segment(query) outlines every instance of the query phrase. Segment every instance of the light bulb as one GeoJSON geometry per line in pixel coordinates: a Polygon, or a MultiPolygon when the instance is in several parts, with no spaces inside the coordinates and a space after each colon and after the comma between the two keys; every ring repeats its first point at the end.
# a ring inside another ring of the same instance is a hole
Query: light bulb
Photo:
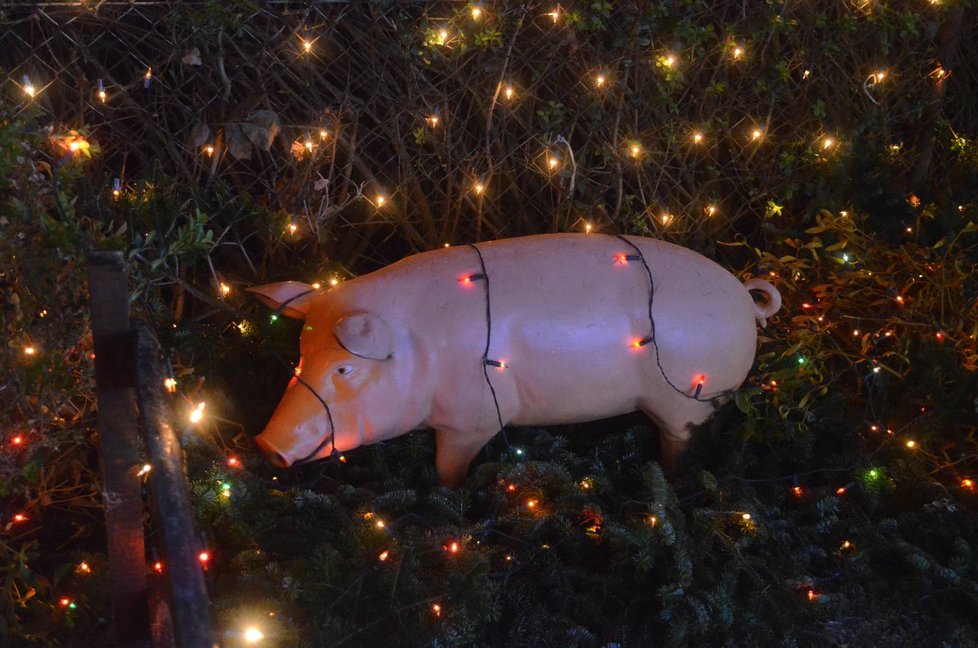
{"type": "Polygon", "coordinates": [[[246,643],[251,644],[257,643],[263,639],[264,635],[258,628],[253,626],[249,626],[243,633],[243,637],[246,643]]]}

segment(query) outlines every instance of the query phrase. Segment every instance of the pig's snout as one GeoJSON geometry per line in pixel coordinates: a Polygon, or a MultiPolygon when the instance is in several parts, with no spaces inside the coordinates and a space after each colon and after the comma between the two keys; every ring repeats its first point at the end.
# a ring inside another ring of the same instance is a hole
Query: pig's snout
{"type": "Polygon", "coordinates": [[[279,450],[261,434],[255,437],[255,443],[263,453],[274,466],[284,468],[289,466],[295,461],[279,450]]]}

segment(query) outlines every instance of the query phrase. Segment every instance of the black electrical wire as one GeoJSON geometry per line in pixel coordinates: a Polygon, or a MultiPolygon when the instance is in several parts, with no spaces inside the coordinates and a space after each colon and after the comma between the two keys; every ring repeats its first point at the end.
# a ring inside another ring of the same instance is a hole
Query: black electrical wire
{"type": "MultiPolygon", "coordinates": [[[[475,275],[484,282],[484,288],[486,308],[486,314],[487,330],[485,350],[482,356],[482,362],[484,377],[491,393],[499,425],[499,430],[508,448],[510,446],[507,439],[497,395],[490,379],[488,372],[488,367],[492,361],[489,360],[488,355],[490,348],[492,331],[491,308],[489,279],[484,259],[480,249],[474,243],[469,246],[475,251],[478,256],[481,271],[481,275],[475,275]]],[[[492,366],[499,366],[497,363],[492,366]]]]}
{"type": "MultiPolygon", "coordinates": [[[[644,344],[646,339],[653,345],[657,365],[663,378],[669,386],[684,397],[701,402],[710,402],[731,393],[729,389],[711,397],[700,398],[700,392],[703,384],[698,384],[694,394],[688,394],[669,379],[662,364],[656,334],[656,328],[652,310],[653,308],[655,287],[652,272],[640,248],[623,236],[618,234],[613,235],[629,246],[635,251],[637,259],[642,263],[648,277],[649,283],[648,316],[651,330],[649,338],[643,339],[644,344]]],[[[625,258],[632,259],[632,254],[625,258]]]]}

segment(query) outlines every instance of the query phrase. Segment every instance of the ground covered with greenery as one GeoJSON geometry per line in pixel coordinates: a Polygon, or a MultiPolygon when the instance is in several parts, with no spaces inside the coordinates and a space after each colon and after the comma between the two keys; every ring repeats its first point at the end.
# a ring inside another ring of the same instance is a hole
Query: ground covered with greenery
{"type": "MultiPolygon", "coordinates": [[[[978,21],[970,1],[935,2],[745,3],[385,3],[261,6],[246,2],[148,3],[90,8],[9,3],[0,14],[0,210],[0,645],[111,646],[109,600],[85,260],[91,249],[124,249],[132,279],[132,312],[155,326],[176,384],[172,407],[183,437],[207,580],[222,645],[246,645],[249,626],[273,646],[427,645],[432,646],[954,646],[978,644],[978,514],[978,21]],[[247,286],[290,278],[330,287],[416,251],[510,236],[555,231],[646,234],[693,247],[742,277],[763,276],[777,285],[785,305],[761,333],[756,367],[741,390],[697,431],[677,479],[666,481],[659,467],[657,429],[639,415],[548,429],[509,429],[489,444],[457,491],[436,483],[433,436],[421,431],[300,468],[275,470],[250,442],[275,407],[297,358],[298,323],[275,317],[243,293],[247,286]],[[191,424],[187,413],[205,401],[204,420],[191,424]]],[[[151,578],[166,578],[157,518],[147,517],[151,578]]]]}

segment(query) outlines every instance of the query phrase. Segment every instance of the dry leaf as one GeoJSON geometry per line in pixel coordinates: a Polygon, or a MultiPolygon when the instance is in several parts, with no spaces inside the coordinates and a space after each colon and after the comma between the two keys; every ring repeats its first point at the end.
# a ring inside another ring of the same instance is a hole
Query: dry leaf
{"type": "Polygon", "coordinates": [[[185,51],[181,59],[181,62],[186,65],[198,66],[202,65],[199,49],[195,47],[185,51]]]}
{"type": "Polygon", "coordinates": [[[241,126],[236,124],[229,124],[225,130],[225,136],[228,151],[237,159],[250,159],[252,146],[250,140],[245,134],[241,126]]]}
{"type": "Polygon", "coordinates": [[[210,137],[211,132],[208,125],[199,121],[192,128],[189,139],[189,147],[196,150],[204,145],[210,137]]]}
{"type": "Polygon", "coordinates": [[[247,123],[241,125],[242,130],[245,135],[256,148],[268,151],[281,129],[279,117],[273,110],[259,110],[250,114],[247,123]]]}

